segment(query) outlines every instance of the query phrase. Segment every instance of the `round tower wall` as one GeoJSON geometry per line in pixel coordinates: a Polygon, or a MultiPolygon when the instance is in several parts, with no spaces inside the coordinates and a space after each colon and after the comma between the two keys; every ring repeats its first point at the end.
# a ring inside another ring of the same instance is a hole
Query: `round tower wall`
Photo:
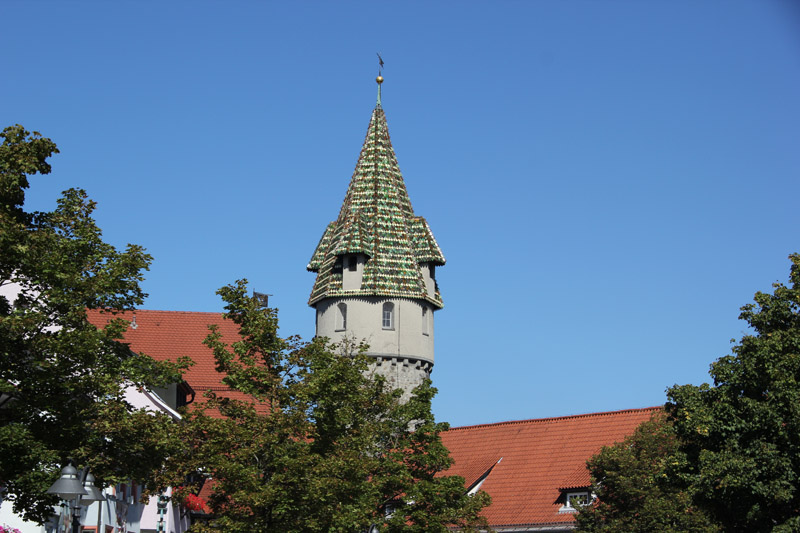
{"type": "Polygon", "coordinates": [[[422,384],[424,379],[429,379],[432,371],[433,364],[423,360],[417,359],[390,357],[391,358],[377,357],[371,369],[372,371],[385,377],[387,383],[391,388],[404,390],[400,401],[406,402],[410,397],[413,389],[422,384]]]}
{"type": "Polygon", "coordinates": [[[366,342],[369,346],[367,354],[372,357],[385,359],[389,358],[419,360],[432,366],[434,359],[434,347],[433,306],[423,301],[377,297],[355,297],[351,298],[334,298],[326,299],[316,304],[316,335],[327,337],[333,342],[338,342],[345,338],[366,342]],[[387,303],[392,316],[386,317],[387,303]]]}

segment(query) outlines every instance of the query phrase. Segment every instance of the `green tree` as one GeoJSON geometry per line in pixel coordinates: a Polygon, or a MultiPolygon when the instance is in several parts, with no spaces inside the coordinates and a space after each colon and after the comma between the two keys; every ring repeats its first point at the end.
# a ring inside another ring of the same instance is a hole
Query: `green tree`
{"type": "Polygon", "coordinates": [[[593,489],[598,498],[594,503],[581,508],[577,516],[578,531],[595,533],[608,532],[641,533],[660,532],[664,533],[701,532],[713,533],[720,530],[710,519],[707,514],[693,504],[689,490],[675,483],[669,474],[685,460],[679,449],[679,443],[672,424],[662,412],[638,427],[634,433],[623,441],[604,448],[587,463],[591,473],[593,489]]]}
{"type": "Polygon", "coordinates": [[[733,347],[732,354],[721,358],[712,364],[710,372],[714,384],[675,386],[668,391],[668,410],[687,460],[683,468],[676,473],[676,482],[690,485],[696,503],[707,509],[726,531],[800,531],[800,392],[800,255],[792,254],[789,287],[775,282],[772,294],[757,292],[753,302],[741,308],[740,318],[748,323],[752,331],[733,347]]]}
{"type": "Polygon", "coordinates": [[[172,468],[176,477],[195,468],[211,476],[215,487],[209,503],[214,518],[207,524],[195,524],[194,531],[354,532],[376,527],[381,531],[444,532],[450,524],[468,531],[484,523],[477,515],[488,502],[488,495],[467,496],[462,478],[440,475],[452,462],[438,435],[448,425],[434,422],[429,403],[435,391],[428,382],[419,388],[408,403],[399,402],[399,391],[390,391],[381,376],[369,376],[368,360],[359,346],[341,346],[334,350],[322,338],[305,345],[296,338],[282,339],[278,335],[276,310],[262,308],[257,300],[247,296],[246,282],[240,281],[218,291],[226,303],[225,317],[238,325],[242,339],[227,346],[215,330],[205,342],[214,352],[218,371],[225,373],[224,382],[237,392],[239,400],[210,394],[206,407],[218,410],[224,417],[212,417],[200,410],[191,414],[181,428],[187,447],[183,455],[175,456],[172,468]]]}
{"type": "Polygon", "coordinates": [[[100,230],[91,216],[95,205],[82,190],[65,190],[53,212],[26,212],[23,206],[30,175],[49,173],[48,157],[59,152],[52,141],[17,125],[0,132],[0,291],[0,398],[6,400],[0,408],[0,483],[17,511],[30,520],[46,521],[57,498],[45,493],[67,457],[92,469],[99,482],[132,478],[150,483],[166,457],[175,447],[166,418],[133,410],[122,397],[126,384],[145,387],[160,385],[179,379],[178,366],[157,363],[149,358],[132,355],[126,345],[117,342],[126,324],[118,319],[100,331],[87,321],[86,308],[102,308],[111,313],[139,305],[145,296],[138,284],[151,259],[140,246],[129,245],[123,253],[103,241],[100,230]]]}

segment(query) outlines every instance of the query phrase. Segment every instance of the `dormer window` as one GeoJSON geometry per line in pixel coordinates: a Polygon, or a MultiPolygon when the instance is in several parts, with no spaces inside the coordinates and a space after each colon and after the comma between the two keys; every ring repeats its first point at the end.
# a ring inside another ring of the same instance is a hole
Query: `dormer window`
{"type": "Polygon", "coordinates": [[[394,330],[394,304],[390,302],[383,303],[382,316],[382,329],[387,330],[394,330]]]}
{"type": "Polygon", "coordinates": [[[587,490],[582,490],[578,491],[569,491],[564,494],[564,504],[559,510],[559,512],[577,512],[582,507],[591,503],[594,499],[594,495],[587,490]]]}
{"type": "Polygon", "coordinates": [[[348,291],[360,290],[363,277],[364,256],[361,254],[347,254],[339,257],[342,267],[342,289],[348,291]]]}

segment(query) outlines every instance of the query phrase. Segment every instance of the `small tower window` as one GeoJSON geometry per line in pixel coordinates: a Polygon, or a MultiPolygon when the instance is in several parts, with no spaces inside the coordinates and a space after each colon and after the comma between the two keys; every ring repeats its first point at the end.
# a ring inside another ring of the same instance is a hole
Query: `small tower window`
{"type": "Polygon", "coordinates": [[[394,328],[394,304],[390,302],[383,303],[382,320],[382,328],[390,330],[394,328]]]}
{"type": "Polygon", "coordinates": [[[335,258],[334,264],[332,267],[332,273],[335,274],[342,274],[343,268],[343,259],[340,255],[335,258]]]}
{"type": "Polygon", "coordinates": [[[356,272],[357,270],[358,261],[357,259],[357,255],[353,255],[348,257],[347,262],[348,260],[348,270],[352,272],[356,272]]]}
{"type": "Polygon", "coordinates": [[[428,316],[428,310],[427,306],[423,306],[422,309],[422,334],[425,335],[429,335],[428,316]]]}
{"type": "Polygon", "coordinates": [[[347,322],[347,305],[344,303],[340,303],[337,305],[336,320],[336,331],[342,331],[346,330],[347,322]]]}
{"type": "Polygon", "coordinates": [[[435,271],[436,267],[433,263],[429,263],[429,275],[431,279],[435,280],[435,271]]]}

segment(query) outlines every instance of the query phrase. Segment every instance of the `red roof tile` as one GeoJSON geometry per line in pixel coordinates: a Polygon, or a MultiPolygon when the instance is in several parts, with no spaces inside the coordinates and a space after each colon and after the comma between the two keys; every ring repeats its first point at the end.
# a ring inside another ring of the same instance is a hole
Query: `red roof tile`
{"type": "MultiPolygon", "coordinates": [[[[492,527],[556,524],[567,525],[575,520],[571,513],[559,513],[561,490],[589,486],[589,474],[584,463],[603,446],[620,441],[661,408],[654,407],[620,411],[452,428],[441,436],[455,461],[448,473],[464,476],[467,488],[471,486],[492,468],[481,487],[492,496],[492,504],[483,512],[492,527]]],[[[238,327],[219,313],[136,310],[136,329],[129,325],[123,339],[134,352],[147,354],[157,360],[173,361],[182,356],[189,356],[196,364],[185,372],[184,378],[196,392],[200,404],[204,391],[213,390],[225,396],[245,399],[244,395],[230,390],[221,380],[221,375],[216,371],[213,354],[202,342],[208,334],[209,324],[218,325],[224,341],[230,344],[238,339],[238,327]]],[[[115,315],[89,310],[89,321],[99,327],[104,325],[115,315]]],[[[116,315],[132,321],[133,312],[116,315]]],[[[210,415],[219,416],[215,411],[209,411],[210,415]]]]}
{"type": "MultiPolygon", "coordinates": [[[[196,402],[201,403],[203,393],[208,390],[216,391],[222,396],[245,399],[245,395],[231,390],[221,381],[223,376],[216,371],[214,358],[211,350],[202,343],[209,333],[208,325],[214,324],[218,326],[224,342],[229,344],[239,340],[238,326],[229,320],[224,320],[221,313],[140,310],[114,315],[97,310],[88,310],[88,320],[97,327],[102,327],[112,319],[117,317],[132,321],[135,314],[135,329],[132,323],[125,332],[123,342],[127,343],[134,352],[143,353],[159,361],[174,361],[183,356],[191,358],[196,363],[185,372],[184,379],[196,392],[196,402]]],[[[217,411],[209,411],[209,414],[218,415],[217,411]]]]}
{"type": "Polygon", "coordinates": [[[492,503],[483,513],[492,527],[554,524],[574,522],[574,515],[570,513],[559,513],[561,489],[587,487],[590,481],[585,462],[603,447],[619,441],[631,434],[637,426],[651,417],[660,407],[649,408],[510,422],[453,428],[442,434],[442,440],[449,449],[455,462],[447,473],[464,476],[467,488],[474,484],[492,465],[502,458],[486,478],[480,489],[492,495],[492,503]]]}

